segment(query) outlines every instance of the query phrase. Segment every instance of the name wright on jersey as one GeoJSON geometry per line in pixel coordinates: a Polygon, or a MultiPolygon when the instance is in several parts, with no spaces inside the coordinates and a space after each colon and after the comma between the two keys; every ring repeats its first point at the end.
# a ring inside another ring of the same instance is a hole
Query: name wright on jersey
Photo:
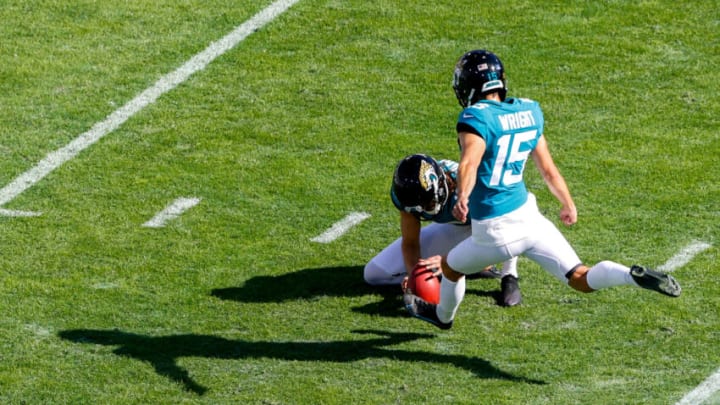
{"type": "Polygon", "coordinates": [[[525,111],[519,111],[514,113],[508,114],[498,115],[498,119],[504,131],[510,131],[533,126],[536,124],[532,111],[527,110],[525,111]]]}

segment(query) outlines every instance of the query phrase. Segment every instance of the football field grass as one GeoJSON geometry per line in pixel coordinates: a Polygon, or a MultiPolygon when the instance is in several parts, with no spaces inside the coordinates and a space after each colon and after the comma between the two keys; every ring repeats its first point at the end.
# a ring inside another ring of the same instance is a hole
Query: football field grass
{"type": "Polygon", "coordinates": [[[545,1],[500,2],[311,0],[267,1],[5,1],[0,11],[0,286],[0,404],[84,403],[364,404],[720,404],[720,268],[717,264],[720,214],[720,18],[718,2],[545,1]],[[509,309],[496,306],[498,280],[471,280],[453,328],[443,332],[406,315],[398,288],[372,288],[362,282],[363,265],[399,235],[399,217],[388,196],[393,167],[404,155],[420,152],[454,160],[459,157],[454,127],[459,108],[451,87],[453,65],[464,51],[481,48],[492,50],[504,61],[511,95],[539,100],[545,114],[545,136],[578,206],[579,222],[568,229],[557,220],[559,207],[531,163],[524,174],[545,215],[558,225],[587,265],[604,259],[670,270],[684,288],[677,300],[628,286],[583,295],[558,282],[527,258],[519,260],[523,304],[509,309]]]}

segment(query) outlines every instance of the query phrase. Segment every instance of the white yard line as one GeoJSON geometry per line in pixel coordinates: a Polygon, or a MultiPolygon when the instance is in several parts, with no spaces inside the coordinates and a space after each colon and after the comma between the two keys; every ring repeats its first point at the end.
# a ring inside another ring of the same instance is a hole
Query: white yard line
{"type": "Polygon", "coordinates": [[[720,368],[715,373],[708,378],[701,384],[692,391],[685,395],[676,405],[699,405],[709,398],[720,389],[720,368]]]}
{"type": "Polygon", "coordinates": [[[671,272],[683,266],[688,263],[698,254],[712,246],[710,244],[703,242],[696,241],[683,248],[681,251],[671,258],[665,263],[657,268],[657,270],[665,272],[671,272]]]}
{"type": "MultiPolygon", "coordinates": [[[[0,190],[0,206],[4,205],[41,180],[64,163],[68,161],[109,133],[115,130],[131,117],[186,80],[193,74],[203,69],[216,58],[234,47],[248,36],[276,18],[299,0],[278,0],[235,29],[217,42],[212,43],[204,50],[197,54],[176,70],[162,77],[152,86],[141,93],[122,107],[112,113],[104,120],[95,124],[91,129],[82,134],[65,146],[49,154],[35,166],[15,179],[10,183],[0,190]]],[[[1,210],[0,215],[5,215],[16,211],[1,210]]]]}
{"type": "Polygon", "coordinates": [[[335,240],[344,234],[356,225],[370,217],[370,214],[353,212],[349,214],[326,231],[317,237],[311,239],[311,241],[321,243],[329,243],[335,240]]]}
{"type": "MultiPolygon", "coordinates": [[[[685,395],[676,405],[697,405],[702,403],[720,390],[720,368],[716,372],[709,377],[692,391],[685,395]]],[[[668,272],[676,270],[691,261],[694,256],[711,247],[709,243],[695,241],[687,246],[661,266],[658,267],[658,270],[668,272]]]]}
{"type": "Polygon", "coordinates": [[[177,217],[200,202],[200,198],[188,197],[190,198],[182,197],[175,200],[161,211],[156,214],[152,219],[143,224],[144,227],[156,228],[160,228],[165,226],[167,222],[177,217]]]}

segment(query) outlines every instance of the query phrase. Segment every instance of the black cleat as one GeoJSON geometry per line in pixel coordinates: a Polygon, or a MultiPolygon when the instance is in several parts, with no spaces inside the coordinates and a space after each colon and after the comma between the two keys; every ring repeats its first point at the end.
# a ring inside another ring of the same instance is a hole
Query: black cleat
{"type": "Polygon", "coordinates": [[[430,323],[438,327],[438,328],[446,330],[452,328],[453,320],[447,323],[440,321],[437,316],[436,309],[437,305],[429,303],[419,297],[412,294],[405,294],[403,295],[406,310],[414,317],[430,323]]]}
{"type": "Polygon", "coordinates": [[[508,307],[517,305],[521,303],[522,299],[517,277],[510,275],[505,275],[501,280],[501,305],[508,307]]]}
{"type": "Polygon", "coordinates": [[[653,290],[672,297],[678,297],[681,293],[681,288],[679,284],[672,276],[636,265],[633,265],[630,270],[630,273],[636,283],[641,287],[646,289],[653,290]]]}
{"type": "Polygon", "coordinates": [[[467,280],[480,279],[496,279],[500,278],[501,274],[499,269],[494,265],[493,265],[477,273],[469,274],[465,276],[467,280]]]}

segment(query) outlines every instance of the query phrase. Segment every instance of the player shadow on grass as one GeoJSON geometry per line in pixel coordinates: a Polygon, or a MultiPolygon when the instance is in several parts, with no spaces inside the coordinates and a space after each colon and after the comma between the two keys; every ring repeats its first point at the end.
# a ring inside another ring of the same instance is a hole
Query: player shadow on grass
{"type": "Polygon", "coordinates": [[[276,342],[233,340],[215,336],[190,334],[163,336],[147,336],[115,330],[103,330],[75,329],[58,332],[59,337],[77,343],[118,346],[113,352],[118,355],[136,359],[151,364],[158,374],[182,385],[187,390],[202,396],[208,389],[191,378],[188,371],[178,366],[177,359],[184,357],[201,357],[219,359],[275,359],[293,361],[353,362],[369,358],[382,358],[397,361],[432,363],[447,363],[469,371],[479,378],[500,379],[531,384],[546,384],[545,382],[513,375],[498,369],[486,360],[459,355],[453,355],[387,348],[389,346],[421,339],[433,338],[434,334],[416,333],[399,333],[376,330],[357,330],[353,333],[378,335],[380,337],[361,340],[314,342],[276,342]]]}
{"type": "MultiPolygon", "coordinates": [[[[242,286],[212,289],[211,295],[221,299],[242,302],[253,303],[283,302],[288,300],[307,299],[326,296],[337,297],[379,295],[382,300],[351,309],[355,312],[373,315],[394,316],[399,317],[407,315],[403,307],[402,295],[399,286],[371,286],[364,282],[363,275],[363,266],[339,266],[341,267],[310,268],[275,276],[256,276],[246,281],[242,286]]],[[[486,291],[474,289],[467,292],[480,296],[491,296],[499,303],[499,291],[486,291]]],[[[478,280],[471,283],[485,283],[491,280],[478,280]]],[[[494,283],[492,288],[498,288],[494,283]]]]}
{"type": "Polygon", "coordinates": [[[221,299],[249,303],[264,303],[303,299],[312,299],[318,297],[346,297],[372,295],[379,295],[383,300],[352,309],[352,311],[376,315],[381,314],[387,316],[406,316],[402,303],[401,289],[397,286],[371,286],[364,282],[363,275],[363,266],[338,266],[340,267],[310,268],[280,275],[268,276],[258,276],[248,279],[242,286],[212,289],[211,295],[221,299]]]}

